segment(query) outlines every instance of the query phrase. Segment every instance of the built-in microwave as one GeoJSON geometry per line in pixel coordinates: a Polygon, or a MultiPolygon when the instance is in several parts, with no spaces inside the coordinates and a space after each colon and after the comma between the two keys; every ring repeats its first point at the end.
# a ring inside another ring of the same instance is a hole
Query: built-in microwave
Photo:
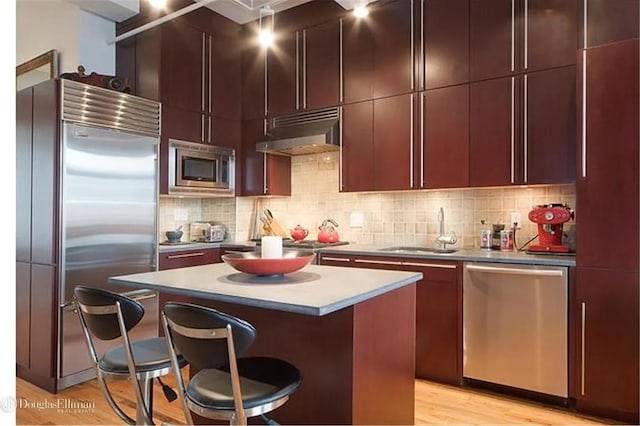
{"type": "Polygon", "coordinates": [[[181,195],[214,196],[234,196],[235,160],[235,150],[228,148],[198,143],[169,139],[169,186],[168,190],[169,194],[181,195]]]}

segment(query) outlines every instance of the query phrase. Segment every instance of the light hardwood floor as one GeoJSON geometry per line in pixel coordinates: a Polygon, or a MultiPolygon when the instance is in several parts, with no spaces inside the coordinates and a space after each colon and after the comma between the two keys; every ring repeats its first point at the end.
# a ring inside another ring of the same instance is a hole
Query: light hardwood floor
{"type": "MultiPolygon", "coordinates": [[[[558,425],[601,424],[616,424],[613,421],[589,417],[563,410],[474,390],[456,388],[416,379],[415,416],[415,425],[438,424],[532,424],[558,425]]],[[[83,410],[59,410],[55,408],[39,409],[33,406],[16,409],[16,425],[117,425],[123,423],[111,410],[104,399],[95,380],[71,387],[57,394],[51,394],[21,379],[17,379],[17,389],[16,396],[32,403],[53,403],[59,399],[95,402],[95,409],[83,410]]],[[[154,387],[154,419],[156,423],[184,424],[182,413],[178,400],[168,404],[157,383],[154,387]]],[[[124,407],[130,407],[129,414],[134,416],[135,401],[130,383],[126,381],[118,381],[112,387],[114,398],[124,407]]],[[[174,380],[167,378],[164,382],[174,387],[174,380]]],[[[277,420],[277,414],[273,417],[277,420]]]]}

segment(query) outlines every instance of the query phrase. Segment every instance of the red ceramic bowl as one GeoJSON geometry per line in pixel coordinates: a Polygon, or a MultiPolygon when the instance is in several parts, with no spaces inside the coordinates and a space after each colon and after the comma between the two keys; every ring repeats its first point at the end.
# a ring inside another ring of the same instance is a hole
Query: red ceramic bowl
{"type": "Polygon", "coordinates": [[[292,250],[290,251],[285,251],[282,258],[270,259],[263,259],[260,252],[229,253],[221,256],[223,261],[238,271],[254,275],[276,275],[289,273],[297,271],[303,268],[312,262],[315,257],[315,253],[308,251],[292,250]]]}

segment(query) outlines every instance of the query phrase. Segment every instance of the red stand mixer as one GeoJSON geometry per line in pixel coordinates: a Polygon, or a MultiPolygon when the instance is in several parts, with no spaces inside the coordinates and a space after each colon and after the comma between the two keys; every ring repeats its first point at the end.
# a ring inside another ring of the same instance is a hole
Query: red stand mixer
{"type": "Polygon", "coordinates": [[[569,245],[562,245],[563,228],[563,224],[574,218],[574,213],[566,204],[548,204],[546,205],[540,205],[535,207],[529,212],[528,217],[532,222],[537,223],[539,244],[529,246],[527,251],[536,252],[548,252],[565,253],[570,251],[569,245]]]}

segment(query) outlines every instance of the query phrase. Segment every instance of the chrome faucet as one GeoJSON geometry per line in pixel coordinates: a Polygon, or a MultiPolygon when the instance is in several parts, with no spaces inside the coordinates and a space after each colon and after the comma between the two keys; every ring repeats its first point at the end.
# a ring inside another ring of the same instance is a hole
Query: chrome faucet
{"type": "Polygon", "coordinates": [[[438,250],[446,250],[446,244],[452,245],[457,242],[457,237],[453,229],[449,235],[445,234],[444,217],[444,211],[442,207],[438,211],[437,219],[439,223],[439,234],[435,241],[436,241],[438,250]]]}

